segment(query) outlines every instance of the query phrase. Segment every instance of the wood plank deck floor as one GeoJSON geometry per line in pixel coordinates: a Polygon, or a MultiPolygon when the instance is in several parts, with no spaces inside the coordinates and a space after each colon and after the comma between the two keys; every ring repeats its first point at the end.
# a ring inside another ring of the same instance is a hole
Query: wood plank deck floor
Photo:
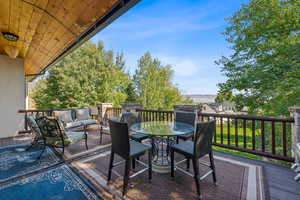
{"type": "MultiPolygon", "coordinates": [[[[263,171],[265,184],[265,190],[269,196],[269,200],[295,200],[300,199],[300,184],[296,183],[294,180],[295,173],[291,169],[287,167],[263,161],[247,158],[240,156],[219,151],[215,151],[215,155],[236,160],[238,161],[256,165],[259,165],[263,167],[263,171]]],[[[28,138],[18,137],[14,139],[0,139],[0,147],[15,144],[22,143],[28,141],[28,138]]]]}

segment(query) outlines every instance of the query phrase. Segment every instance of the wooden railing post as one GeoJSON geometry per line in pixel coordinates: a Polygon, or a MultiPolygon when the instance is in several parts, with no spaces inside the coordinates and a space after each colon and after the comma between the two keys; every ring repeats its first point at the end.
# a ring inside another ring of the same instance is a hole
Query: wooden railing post
{"type": "Polygon", "coordinates": [[[28,128],[27,115],[27,111],[24,116],[24,128],[27,132],[28,128]]]}
{"type": "Polygon", "coordinates": [[[97,103],[98,115],[98,120],[101,121],[103,120],[101,119],[103,119],[106,112],[107,108],[112,108],[113,106],[113,104],[111,103],[97,103]]]}

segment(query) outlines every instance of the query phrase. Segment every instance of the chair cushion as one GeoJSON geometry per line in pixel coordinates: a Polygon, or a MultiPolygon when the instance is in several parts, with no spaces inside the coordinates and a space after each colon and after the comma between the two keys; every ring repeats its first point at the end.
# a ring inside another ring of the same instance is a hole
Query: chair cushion
{"type": "Polygon", "coordinates": [[[106,134],[110,134],[110,128],[106,126],[102,126],[102,131],[101,129],[102,133],[106,134]]]}
{"type": "Polygon", "coordinates": [[[140,142],[145,139],[149,138],[149,135],[140,133],[134,133],[129,135],[130,139],[140,142]]]}
{"type": "Polygon", "coordinates": [[[89,120],[80,120],[82,121],[79,121],[85,125],[97,124],[97,120],[91,119],[87,119],[89,120]]]}
{"type": "Polygon", "coordinates": [[[91,115],[98,115],[98,109],[96,107],[92,107],[91,109],[90,107],[90,111],[91,115]]]}
{"type": "Polygon", "coordinates": [[[171,145],[171,147],[170,148],[174,150],[176,152],[183,153],[181,154],[193,156],[194,152],[193,153],[194,149],[194,142],[190,141],[184,141],[186,142],[181,142],[177,144],[171,145]]]}
{"type": "Polygon", "coordinates": [[[89,108],[82,108],[80,109],[75,109],[76,115],[76,120],[80,121],[81,120],[87,120],[91,119],[89,108]]]}
{"type": "MultiPolygon", "coordinates": [[[[85,134],[82,132],[65,132],[64,137],[64,145],[65,147],[70,145],[76,143],[85,138],[85,134]]],[[[46,137],[46,144],[48,144],[56,146],[63,146],[61,137],[46,137]]]]}
{"type": "Polygon", "coordinates": [[[65,131],[66,137],[67,135],[69,142],[70,140],[72,144],[76,143],[85,138],[86,137],[84,132],[75,132],[67,131],[66,133],[65,131]]]}
{"type": "Polygon", "coordinates": [[[45,143],[49,145],[56,146],[62,146],[62,136],[64,139],[64,145],[66,146],[70,144],[70,142],[64,133],[66,133],[63,131],[65,131],[61,121],[57,119],[59,117],[45,117],[47,118],[42,117],[37,119],[37,124],[39,125],[41,132],[45,139],[45,143]]]}
{"type": "Polygon", "coordinates": [[[53,115],[55,116],[64,123],[68,123],[73,121],[72,115],[72,111],[70,110],[65,110],[61,111],[53,111],[53,115]]]}
{"type": "Polygon", "coordinates": [[[193,137],[193,132],[189,133],[183,134],[181,135],[176,136],[181,139],[186,140],[193,137]]]}
{"type": "Polygon", "coordinates": [[[146,145],[135,141],[130,141],[130,155],[131,157],[138,156],[142,154],[146,151],[151,149],[151,146],[146,145]]]}
{"type": "MultiPolygon", "coordinates": [[[[45,137],[46,144],[54,146],[57,146],[62,147],[63,145],[62,146],[62,141],[61,137],[45,137]]],[[[70,145],[72,141],[71,140],[70,141],[68,137],[64,137],[64,146],[66,146],[70,145]]]]}
{"type": "Polygon", "coordinates": [[[61,121],[56,118],[58,117],[41,117],[36,120],[36,121],[39,127],[41,132],[44,137],[60,137],[62,132],[62,134],[63,134],[65,130],[63,125],[61,121]]]}
{"type": "Polygon", "coordinates": [[[83,120],[72,122],[66,123],[66,124],[65,128],[70,129],[68,128],[73,128],[82,126],[87,125],[97,124],[97,120],[90,119],[88,120],[83,120]]]}
{"type": "Polygon", "coordinates": [[[74,121],[76,122],[72,122],[66,123],[65,128],[67,128],[67,129],[76,127],[83,126],[83,123],[80,121],[74,121]]]}

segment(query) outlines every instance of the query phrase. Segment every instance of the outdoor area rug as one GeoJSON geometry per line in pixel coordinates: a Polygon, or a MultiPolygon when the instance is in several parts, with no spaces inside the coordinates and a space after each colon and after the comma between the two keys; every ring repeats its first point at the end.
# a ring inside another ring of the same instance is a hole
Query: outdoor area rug
{"type": "Polygon", "coordinates": [[[33,148],[27,151],[19,152],[18,150],[28,147],[28,143],[27,145],[16,145],[0,148],[0,183],[8,180],[14,178],[37,171],[43,169],[53,166],[63,161],[49,148],[47,146],[41,158],[37,160],[37,159],[40,154],[42,150],[41,149],[33,148]]]}
{"type": "MultiPolygon", "coordinates": [[[[203,195],[203,199],[210,200],[222,199],[231,200],[263,200],[265,198],[262,174],[262,170],[260,166],[252,165],[238,162],[238,161],[215,156],[216,171],[218,182],[217,186],[213,184],[212,177],[210,176],[201,181],[201,190],[203,195]]],[[[165,174],[160,174],[153,172],[153,176],[151,182],[148,181],[148,173],[146,172],[129,180],[127,199],[138,200],[163,199],[197,199],[195,184],[193,178],[182,173],[180,171],[176,171],[175,178],[171,178],[169,173],[165,174]]],[[[113,173],[112,180],[109,185],[106,184],[110,152],[108,151],[95,156],[73,163],[74,166],[93,182],[98,188],[102,188],[101,195],[109,199],[121,198],[121,194],[123,182],[124,165],[114,168],[119,175],[113,173]]],[[[200,174],[204,174],[208,168],[202,166],[200,169],[200,174]]],[[[146,161],[145,156],[140,159],[146,161]]],[[[179,156],[177,156],[177,160],[179,160],[179,156]]],[[[119,161],[115,158],[115,162],[119,161]]]]}
{"type": "Polygon", "coordinates": [[[109,135],[103,134],[102,142],[100,145],[100,141],[99,130],[93,127],[92,127],[88,129],[88,148],[90,149],[86,150],[86,149],[84,141],[81,141],[75,144],[73,144],[69,146],[65,149],[64,157],[66,160],[85,155],[90,154],[93,152],[97,151],[111,145],[111,136],[109,135]]]}
{"type": "Polygon", "coordinates": [[[65,164],[63,164],[47,171],[42,172],[28,177],[19,179],[10,183],[0,184],[0,199],[11,200],[61,200],[65,199],[76,200],[92,200],[103,199],[96,195],[86,183],[69,167],[65,164]]]}

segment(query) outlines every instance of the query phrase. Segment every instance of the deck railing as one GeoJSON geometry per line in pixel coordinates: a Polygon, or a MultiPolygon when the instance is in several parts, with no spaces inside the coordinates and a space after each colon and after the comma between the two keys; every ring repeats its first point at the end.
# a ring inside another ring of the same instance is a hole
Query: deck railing
{"type": "Polygon", "coordinates": [[[199,116],[200,120],[205,121],[213,119],[217,121],[217,133],[215,138],[214,136],[214,144],[217,146],[245,152],[276,159],[293,162],[294,160],[291,154],[292,140],[291,142],[292,134],[292,123],[294,123],[294,118],[290,117],[286,118],[276,117],[256,116],[242,115],[222,114],[205,113],[200,113],[199,116]]]}
{"type": "MultiPolygon", "coordinates": [[[[225,148],[249,153],[285,161],[293,162],[294,160],[291,154],[291,141],[292,123],[294,122],[294,118],[290,117],[286,118],[275,117],[257,116],[225,114],[203,113],[199,113],[198,120],[203,121],[216,120],[217,124],[216,135],[214,138],[214,145],[225,148]]],[[[170,121],[174,119],[173,111],[151,110],[139,109],[138,112],[140,112],[144,121],[153,121],[157,120],[170,121]]]]}
{"type": "MultiPolygon", "coordinates": [[[[292,143],[291,139],[292,137],[292,125],[294,122],[294,118],[290,117],[284,118],[278,117],[256,116],[242,115],[226,114],[204,113],[199,113],[198,118],[199,121],[216,120],[217,124],[216,134],[213,145],[225,148],[250,153],[256,155],[263,156],[280,160],[292,162],[294,161],[291,151],[292,143]]],[[[140,112],[143,121],[174,121],[174,111],[156,110],[138,109],[137,112],[140,112]]],[[[120,116],[121,112],[121,108],[115,107],[107,108],[104,116],[107,118],[120,116]]],[[[48,115],[52,115],[52,110],[20,110],[19,113],[29,114],[48,115]]],[[[28,131],[26,120],[24,129],[28,131]]]]}
{"type": "Polygon", "coordinates": [[[104,114],[104,118],[109,118],[116,117],[120,116],[122,111],[121,112],[121,108],[117,107],[108,107],[110,108],[106,108],[106,110],[104,114]]]}
{"type": "Polygon", "coordinates": [[[28,115],[41,116],[51,116],[53,111],[52,109],[30,109],[28,110],[19,110],[18,113],[20,113],[24,114],[24,130],[20,130],[19,133],[20,134],[29,133],[32,131],[28,129],[27,117],[28,115]]]}

